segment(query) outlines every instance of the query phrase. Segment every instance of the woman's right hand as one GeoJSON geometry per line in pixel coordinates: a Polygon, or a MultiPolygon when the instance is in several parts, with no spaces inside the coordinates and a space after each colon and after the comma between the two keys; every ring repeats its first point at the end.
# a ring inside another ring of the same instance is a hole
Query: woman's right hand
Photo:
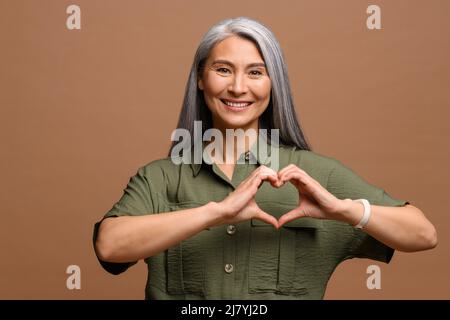
{"type": "Polygon", "coordinates": [[[256,203],[254,197],[258,189],[264,181],[270,182],[273,187],[277,187],[278,177],[277,172],[268,167],[261,165],[249,175],[246,179],[241,182],[237,188],[226,197],[223,201],[219,202],[221,218],[219,224],[232,224],[252,219],[259,219],[278,228],[278,222],[276,218],[260,209],[256,203]]]}

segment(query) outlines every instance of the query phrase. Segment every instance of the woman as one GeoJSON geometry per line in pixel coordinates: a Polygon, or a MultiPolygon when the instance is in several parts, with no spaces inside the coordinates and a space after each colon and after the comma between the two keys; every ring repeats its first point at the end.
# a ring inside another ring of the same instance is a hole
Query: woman
{"type": "MultiPolygon", "coordinates": [[[[193,135],[195,121],[201,121],[202,134],[213,127],[225,136],[227,130],[279,129],[279,145],[259,134],[257,139],[251,137],[223,139],[220,144],[223,148],[210,153],[209,161],[182,163],[174,156],[154,161],[141,168],[130,180],[121,198],[97,225],[93,235],[96,253],[104,268],[114,274],[119,274],[142,258],[148,265],[146,299],[322,299],[327,282],[337,265],[346,259],[357,257],[389,262],[395,250],[416,251],[434,248],[437,243],[436,230],[420,210],[406,201],[394,199],[383,190],[368,183],[337,160],[312,152],[297,121],[285,65],[279,45],[271,31],[261,24],[248,18],[237,18],[223,21],[211,28],[201,41],[189,76],[178,128],[193,135]],[[244,153],[234,147],[226,148],[237,140],[244,143],[244,153]],[[262,147],[270,151],[269,156],[259,152],[262,147]]],[[[199,140],[193,138],[191,145],[199,140]]],[[[177,146],[174,141],[171,151],[177,146]]]]}

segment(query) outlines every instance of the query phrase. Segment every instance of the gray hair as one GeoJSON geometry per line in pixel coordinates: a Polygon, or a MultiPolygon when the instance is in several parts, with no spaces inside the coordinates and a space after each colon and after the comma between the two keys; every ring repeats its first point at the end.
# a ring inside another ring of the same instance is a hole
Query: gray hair
{"type": "MultiPolygon", "coordinates": [[[[194,134],[194,121],[202,120],[202,133],[212,127],[212,115],[205,103],[203,93],[198,87],[198,77],[203,73],[203,69],[210,52],[215,45],[231,36],[238,36],[251,41],[256,45],[265,63],[271,83],[271,96],[269,104],[259,120],[260,128],[271,129],[279,129],[280,144],[297,147],[302,150],[311,150],[310,146],[305,137],[298,122],[292,97],[288,76],[287,69],[280,46],[273,33],[265,26],[259,22],[246,17],[239,17],[221,21],[210,29],[203,37],[197,49],[186,86],[183,104],[179,118],[177,128],[188,130],[193,138],[194,134]]],[[[170,152],[177,142],[175,141],[171,145],[170,152]]]]}

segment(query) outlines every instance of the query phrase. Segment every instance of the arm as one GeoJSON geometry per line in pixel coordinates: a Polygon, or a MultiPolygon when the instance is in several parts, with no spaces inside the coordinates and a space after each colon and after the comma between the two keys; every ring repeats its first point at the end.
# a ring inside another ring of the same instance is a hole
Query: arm
{"type": "Polygon", "coordinates": [[[125,216],[104,219],[100,226],[95,246],[98,257],[102,260],[108,262],[130,262],[155,255],[192,236],[207,228],[226,223],[236,223],[255,218],[277,226],[277,220],[272,216],[262,211],[256,204],[253,198],[262,182],[266,180],[275,183],[276,179],[276,172],[264,166],[260,166],[220,203],[212,202],[200,207],[171,212],[137,216],[125,216]]]}
{"type": "Polygon", "coordinates": [[[218,222],[218,207],[216,202],[211,202],[203,206],[195,208],[157,214],[138,216],[124,216],[104,219],[100,226],[98,237],[96,243],[96,252],[101,260],[109,262],[125,262],[134,261],[155,255],[180,242],[196,234],[214,224],[218,222]]]}
{"type": "MultiPolygon", "coordinates": [[[[371,205],[372,214],[368,223],[363,230],[369,235],[393,249],[410,252],[431,249],[437,245],[437,237],[435,228],[419,209],[411,205],[396,207],[371,205]]],[[[363,204],[347,199],[340,199],[326,189],[304,171],[292,164],[279,171],[279,185],[290,181],[298,190],[302,199],[298,207],[282,216],[279,220],[279,226],[289,221],[303,217],[310,217],[322,219],[328,219],[340,221],[355,225],[361,220],[364,210],[363,204]]],[[[360,187],[354,187],[358,189],[365,184],[353,178],[353,181],[360,187]]]]}
{"type": "MultiPolygon", "coordinates": [[[[368,223],[363,230],[376,239],[390,247],[399,251],[410,252],[431,249],[437,246],[437,234],[435,228],[422,212],[421,210],[411,205],[407,205],[403,207],[390,207],[371,205],[371,216],[368,223]]],[[[339,212],[342,215],[337,219],[346,222],[352,225],[356,225],[361,220],[364,209],[363,204],[349,199],[341,200],[339,212]]]]}

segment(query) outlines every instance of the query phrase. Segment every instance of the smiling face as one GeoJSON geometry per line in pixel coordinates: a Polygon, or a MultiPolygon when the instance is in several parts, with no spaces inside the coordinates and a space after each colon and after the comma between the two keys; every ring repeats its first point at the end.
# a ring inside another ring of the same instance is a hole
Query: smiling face
{"type": "Polygon", "coordinates": [[[212,114],[213,126],[219,130],[240,128],[246,130],[252,128],[258,130],[258,118],[266,109],[270,100],[271,82],[266,69],[264,61],[255,45],[252,41],[236,36],[231,36],[215,45],[211,51],[206,61],[203,73],[198,80],[198,86],[203,91],[205,101],[212,114]]]}

